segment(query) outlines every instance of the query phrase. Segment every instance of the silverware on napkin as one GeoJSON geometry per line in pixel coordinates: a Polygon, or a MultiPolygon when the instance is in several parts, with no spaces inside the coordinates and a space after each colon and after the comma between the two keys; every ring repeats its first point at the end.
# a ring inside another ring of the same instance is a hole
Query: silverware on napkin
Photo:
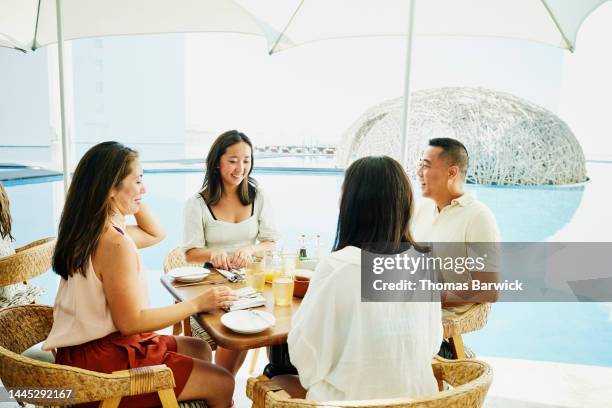
{"type": "Polygon", "coordinates": [[[216,267],[216,271],[231,282],[236,283],[236,282],[240,282],[244,280],[244,277],[239,273],[234,270],[230,270],[230,271],[217,268],[216,267]]]}

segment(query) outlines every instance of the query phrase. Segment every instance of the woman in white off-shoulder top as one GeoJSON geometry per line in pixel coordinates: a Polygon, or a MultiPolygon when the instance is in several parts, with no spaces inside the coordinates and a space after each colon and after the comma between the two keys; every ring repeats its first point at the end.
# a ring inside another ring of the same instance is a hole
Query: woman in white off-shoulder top
{"type": "MultiPolygon", "coordinates": [[[[252,255],[273,249],[279,236],[274,224],[269,199],[257,185],[256,181],[250,176],[253,168],[253,152],[251,140],[238,130],[230,130],[220,135],[214,142],[206,158],[206,174],[201,190],[186,201],[184,212],[184,234],[183,247],[187,262],[211,264],[215,267],[227,270],[245,267],[252,255]]],[[[235,374],[243,362],[246,352],[238,352],[217,347],[215,361],[235,374]]]]}

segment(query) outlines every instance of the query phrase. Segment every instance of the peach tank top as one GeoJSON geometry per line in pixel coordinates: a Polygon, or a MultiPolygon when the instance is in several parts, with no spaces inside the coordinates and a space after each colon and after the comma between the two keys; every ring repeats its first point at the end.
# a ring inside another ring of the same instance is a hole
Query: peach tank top
{"type": "MultiPolygon", "coordinates": [[[[110,309],[104,293],[102,283],[95,273],[90,258],[86,271],[86,277],[80,274],[75,274],[66,280],[61,278],[55,301],[53,314],[54,320],[52,328],[42,348],[45,350],[82,344],[94,340],[101,338],[111,333],[118,331],[113,321],[110,309]]],[[[148,307],[149,301],[146,279],[137,247],[129,235],[119,228],[114,227],[121,233],[129,239],[138,255],[138,273],[142,288],[141,295],[141,307],[148,307]]]]}

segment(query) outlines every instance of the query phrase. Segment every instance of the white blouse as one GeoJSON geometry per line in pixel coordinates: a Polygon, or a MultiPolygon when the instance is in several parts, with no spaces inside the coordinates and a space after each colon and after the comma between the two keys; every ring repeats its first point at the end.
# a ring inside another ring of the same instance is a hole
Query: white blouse
{"type": "Polygon", "coordinates": [[[223,248],[229,255],[242,247],[265,241],[278,241],[279,235],[274,223],[272,209],[268,199],[262,190],[258,188],[253,207],[253,215],[239,223],[234,223],[216,219],[199,193],[192,196],[187,200],[184,209],[184,221],[183,248],[185,252],[193,248],[223,248]]]}
{"type": "Polygon", "coordinates": [[[431,358],[438,352],[442,339],[441,306],[439,302],[361,302],[361,249],[354,247],[345,247],[322,260],[317,267],[300,307],[293,316],[291,330],[288,337],[289,354],[292,364],[297,368],[301,384],[307,391],[307,398],[315,400],[353,400],[424,396],[428,394],[435,394],[438,390],[431,366],[431,358]]]}

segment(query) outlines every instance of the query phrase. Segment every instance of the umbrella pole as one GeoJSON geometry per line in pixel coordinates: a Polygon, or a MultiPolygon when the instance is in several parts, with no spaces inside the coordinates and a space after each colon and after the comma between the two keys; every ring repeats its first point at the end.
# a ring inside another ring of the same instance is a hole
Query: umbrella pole
{"type": "Polygon", "coordinates": [[[62,22],[61,0],[56,0],[56,14],[58,54],[59,76],[60,114],[61,133],[62,155],[63,176],[64,186],[64,193],[67,194],[70,182],[69,161],[69,155],[65,114],[66,109],[65,95],[64,64],[63,55],[64,57],[62,22]]]}
{"type": "Polygon", "coordinates": [[[404,91],[404,100],[402,113],[401,134],[401,165],[407,166],[408,152],[407,133],[409,124],[410,112],[410,85],[411,65],[412,53],[414,17],[416,0],[409,0],[408,21],[408,28],[406,44],[406,52],[405,73],[404,78],[405,82],[404,91]]]}

